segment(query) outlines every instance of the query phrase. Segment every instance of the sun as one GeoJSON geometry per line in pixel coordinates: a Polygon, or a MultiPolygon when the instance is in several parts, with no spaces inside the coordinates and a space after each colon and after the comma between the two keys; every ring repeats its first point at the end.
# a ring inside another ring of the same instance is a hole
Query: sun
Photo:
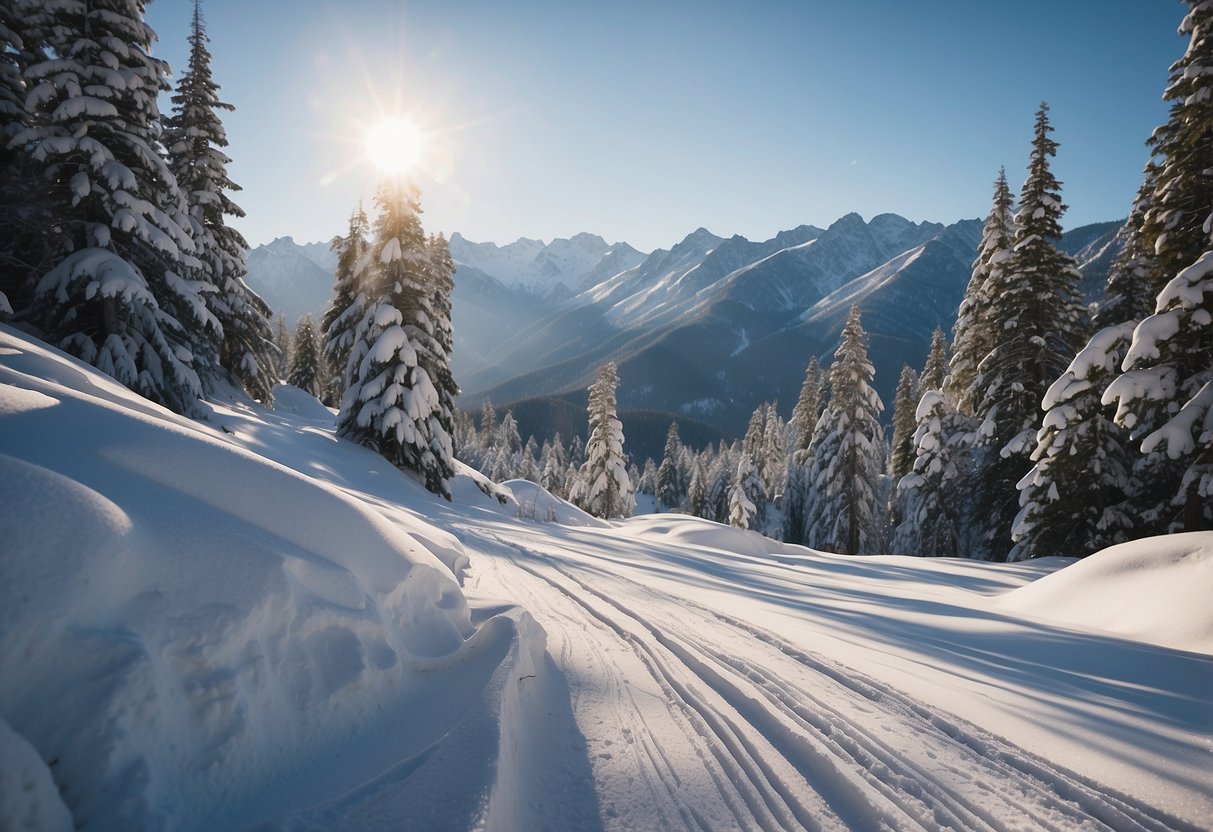
{"type": "Polygon", "coordinates": [[[372,126],[367,133],[365,143],[366,157],[379,169],[386,174],[399,176],[407,173],[419,164],[425,149],[424,135],[413,122],[402,118],[387,118],[372,126]]]}

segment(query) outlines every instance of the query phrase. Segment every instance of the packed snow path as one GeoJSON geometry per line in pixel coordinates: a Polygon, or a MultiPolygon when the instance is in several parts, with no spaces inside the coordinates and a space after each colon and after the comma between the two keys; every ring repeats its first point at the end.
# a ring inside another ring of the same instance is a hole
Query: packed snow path
{"type": "MultiPolygon", "coordinates": [[[[609,557],[596,564],[586,561],[584,545],[541,553],[511,539],[508,527],[494,534],[465,528],[464,545],[478,550],[469,584],[496,594],[509,592],[548,632],[550,649],[568,680],[574,718],[585,735],[607,829],[1081,829],[1150,830],[1198,828],[1092,782],[945,713],[933,710],[881,683],[735,617],[649,587],[614,571],[609,557]]],[[[599,530],[569,537],[604,537],[599,530]]]]}
{"type": "Polygon", "coordinates": [[[174,417],[81,364],[0,327],[0,828],[369,830],[890,829],[1213,829],[1213,607],[1213,534],[1172,535],[1114,547],[1077,563],[1061,558],[998,566],[962,560],[831,556],[689,517],[650,515],[604,524],[521,480],[495,486],[462,469],[452,503],[435,497],[372,452],[334,438],[332,413],[294,388],[279,388],[276,411],[216,404],[208,422],[174,417]]]}

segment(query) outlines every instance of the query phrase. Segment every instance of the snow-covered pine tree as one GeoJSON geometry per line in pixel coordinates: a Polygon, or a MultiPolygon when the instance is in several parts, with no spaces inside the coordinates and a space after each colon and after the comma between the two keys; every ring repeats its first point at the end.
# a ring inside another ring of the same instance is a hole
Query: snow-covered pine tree
{"type": "Polygon", "coordinates": [[[977,441],[986,448],[977,464],[978,516],[984,518],[985,557],[1004,561],[1011,546],[1011,529],[1019,508],[1017,485],[1031,465],[1029,457],[1041,417],[1040,405],[1047,388],[1060,376],[1081,341],[1084,311],[1077,299],[1076,286],[1080,276],[1072,259],[1054,246],[1061,236],[1060,218],[1066,207],[1060,201],[1060,184],[1049,169],[1049,159],[1056,154],[1057,143],[1049,137],[1048,105],[1043,102],[1036,116],[1029,170],[1020,198],[1013,248],[1005,267],[990,273],[987,292],[989,320],[994,322],[994,341],[979,368],[975,414],[980,421],[977,441]]]}
{"type": "Polygon", "coordinates": [[[599,367],[596,379],[589,388],[588,416],[589,420],[589,439],[586,444],[586,461],[580,474],[585,487],[578,506],[595,516],[607,519],[622,518],[630,515],[634,504],[631,482],[627,471],[627,460],[623,452],[624,437],[621,423],[617,415],[616,392],[618,384],[617,370],[613,361],[599,367]]]}
{"type": "Polygon", "coordinates": [[[22,68],[32,60],[20,32],[22,20],[14,0],[0,0],[0,321],[27,307],[35,278],[41,275],[42,246],[31,218],[40,210],[34,195],[39,181],[35,178],[33,160],[19,148],[9,146],[10,140],[28,127],[28,116],[25,105],[27,91],[22,68]]]}
{"type": "Polygon", "coordinates": [[[1158,289],[1153,313],[1138,324],[1122,365],[1122,373],[1111,382],[1102,399],[1107,403],[1117,402],[1116,421],[1140,440],[1144,466],[1153,468],[1152,482],[1170,497],[1164,519],[1172,531],[1213,528],[1213,253],[1211,245],[1213,188],[1213,1],[1188,0],[1189,10],[1179,29],[1190,36],[1187,52],[1172,67],[1164,99],[1172,102],[1168,121],[1149,140],[1157,160],[1157,181],[1142,223],[1143,243],[1155,258],[1151,284],[1158,289]]]}
{"type": "Polygon", "coordinates": [[[1106,415],[1100,399],[1116,366],[1122,361],[1135,325],[1127,323],[1107,327],[1095,334],[1046,393],[1041,405],[1047,410],[1031,457],[1035,464],[1019,483],[1021,508],[1013,528],[1014,544],[1007,559],[1018,560],[1047,555],[1083,556],[1124,539],[1133,522],[1125,513],[1125,487],[1129,480],[1130,461],[1119,430],[1106,415]]]}
{"type": "Polygon", "coordinates": [[[784,485],[787,477],[787,465],[788,461],[787,440],[788,426],[779,415],[775,402],[767,406],[764,432],[762,469],[767,500],[774,503],[781,503],[784,485]]]}
{"type": "Polygon", "coordinates": [[[722,442],[718,453],[709,471],[708,504],[708,518],[718,522],[727,523],[729,515],[729,493],[738,463],[738,456],[740,452],[739,443],[727,447],[722,442]]]}
{"type": "Polygon", "coordinates": [[[883,506],[879,504],[880,479],[884,466],[885,440],[879,417],[883,405],[872,385],[875,370],[868,359],[866,334],[862,328],[859,307],[853,305],[841,336],[841,342],[829,372],[830,400],[817,424],[809,454],[809,497],[806,508],[806,542],[815,548],[842,553],[857,554],[869,552],[882,525],[883,506]]]}
{"type": "Polygon", "coordinates": [[[907,364],[903,366],[895,393],[894,402],[890,463],[892,476],[896,479],[903,477],[912,470],[915,453],[914,448],[914,434],[917,426],[915,415],[919,398],[917,373],[907,364]]]}
{"type": "Polygon", "coordinates": [[[707,475],[701,456],[696,456],[688,489],[686,511],[693,516],[707,519],[706,515],[708,510],[707,475]]]}
{"type": "Polygon", "coordinates": [[[567,463],[565,452],[561,436],[558,432],[551,443],[545,442],[541,459],[542,463],[542,469],[540,483],[546,490],[555,495],[562,495],[565,491],[565,478],[567,463]]]}
{"type": "MultiPolygon", "coordinates": [[[[376,221],[368,288],[369,305],[360,331],[368,349],[350,373],[351,384],[343,397],[337,433],[376,450],[396,466],[419,473],[428,489],[450,499],[449,480],[453,473],[451,438],[445,428],[440,397],[426,369],[437,359],[426,355],[438,349],[433,328],[429,260],[424,232],[421,225],[419,196],[415,186],[392,180],[383,183],[375,199],[380,210],[376,221]]],[[[356,345],[351,352],[351,360],[362,351],[356,345]]]]}
{"type": "Polygon", "coordinates": [[[155,33],[144,21],[143,0],[94,0],[90,2],[34,2],[23,7],[26,36],[46,51],[25,70],[29,125],[10,140],[41,167],[48,187],[43,218],[50,268],[35,284],[27,317],[48,341],[96,366],[131,389],[178,412],[197,415],[203,390],[195,364],[197,352],[207,350],[208,329],[218,326],[202,297],[215,287],[187,277],[198,269],[185,200],[160,152],[158,94],[168,88],[168,66],[149,54],[155,33]]]}
{"type": "Polygon", "coordinates": [[[827,380],[815,355],[810,359],[797,403],[794,408],[789,424],[790,442],[790,451],[781,503],[783,511],[782,538],[786,543],[803,544],[807,520],[806,511],[809,496],[810,480],[808,474],[809,453],[815,429],[826,401],[827,380]]]}
{"type": "Polygon", "coordinates": [[[738,466],[729,489],[729,510],[728,519],[729,525],[743,530],[755,527],[758,514],[758,509],[752,493],[763,488],[762,481],[753,463],[750,453],[743,448],[739,455],[738,466]]]}
{"type": "Polygon", "coordinates": [[[296,329],[291,363],[286,382],[318,398],[324,393],[324,381],[327,375],[324,358],[320,348],[317,330],[311,314],[307,314],[300,321],[296,329]]]}
{"type": "Polygon", "coordinates": [[[928,355],[922,371],[918,379],[918,387],[919,391],[933,390],[942,391],[944,387],[949,368],[948,345],[947,338],[942,329],[937,326],[933,333],[928,355]]]}
{"type": "Polygon", "coordinates": [[[280,313],[276,320],[273,339],[276,350],[276,360],[277,378],[281,380],[286,378],[288,374],[292,347],[290,334],[284,314],[280,313]]]}
{"type": "Polygon", "coordinates": [[[676,421],[672,421],[668,431],[662,461],[656,475],[656,495],[659,505],[669,510],[678,509],[685,495],[685,489],[680,476],[678,461],[681,445],[676,421]]]}
{"type": "Polygon", "coordinates": [[[794,464],[803,465],[807,459],[807,453],[815,427],[823,409],[826,397],[826,378],[820,366],[816,356],[810,359],[800,393],[789,423],[792,435],[792,459],[794,464]]]}
{"type": "Polygon", "coordinates": [[[491,479],[500,482],[517,477],[523,445],[517,422],[514,417],[512,411],[507,411],[493,434],[489,452],[491,459],[488,472],[491,479]]]}
{"type": "Polygon", "coordinates": [[[979,365],[993,346],[996,328],[1002,324],[989,316],[994,306],[989,293],[991,282],[1003,284],[1003,276],[997,273],[1005,269],[1011,253],[1015,227],[1012,195],[1008,185],[1004,169],[1000,168],[995,184],[991,209],[985,221],[978,256],[973,265],[971,278],[960,306],[953,332],[953,353],[944,389],[961,413],[972,416],[977,410],[976,396],[979,365]]]}
{"type": "Polygon", "coordinates": [[[365,347],[366,343],[357,338],[358,325],[364,318],[368,300],[365,287],[366,273],[369,266],[368,218],[360,202],[358,208],[351,214],[346,235],[334,237],[330,247],[337,255],[333,298],[323,314],[321,328],[324,344],[324,352],[333,376],[326,386],[326,395],[339,401],[351,382],[348,369],[361,362],[362,355],[351,361],[351,352],[355,346],[365,347]]]}
{"type": "Polygon", "coordinates": [[[224,374],[229,374],[255,399],[269,405],[277,375],[269,306],[245,283],[247,243],[239,232],[227,225],[225,217],[243,217],[245,213],[228,195],[241,189],[226,173],[230,158],[221,150],[229,144],[218,111],[235,109],[218,98],[219,87],[214,81],[199,0],[195,0],[187,66],[172,97],[173,113],[165,122],[165,140],[171,169],[186,199],[200,266],[198,278],[216,289],[202,296],[219,325],[217,350],[209,343],[204,353],[216,352],[216,367],[200,367],[204,389],[214,390],[224,374]]]}
{"type": "Polygon", "coordinates": [[[1157,166],[1152,160],[1146,164],[1144,181],[1137,194],[1128,219],[1117,235],[1121,249],[1109,270],[1104,296],[1099,303],[1093,318],[1093,325],[1098,329],[1143,319],[1153,311],[1155,293],[1149,291],[1156,265],[1153,251],[1147,244],[1142,232],[1145,215],[1150,206],[1157,180],[1157,166]]]}
{"type": "Polygon", "coordinates": [[[522,451],[518,467],[517,477],[532,482],[538,483],[539,477],[539,469],[536,456],[536,443],[533,437],[529,437],[522,451]]]}
{"type": "Polygon", "coordinates": [[[738,463],[729,492],[729,506],[728,523],[736,528],[763,531],[765,527],[765,508],[767,496],[761,475],[749,452],[742,448],[738,456],[738,463]]]}
{"type": "Polygon", "coordinates": [[[916,426],[913,442],[915,449],[914,469],[898,482],[893,501],[897,506],[897,521],[891,545],[892,553],[913,555],[954,556],[963,554],[962,543],[966,522],[966,497],[961,486],[965,480],[967,456],[962,430],[957,428],[957,422],[964,420],[946,394],[937,389],[923,390],[915,415],[916,426]]]}
{"type": "Polygon", "coordinates": [[[452,320],[452,298],[455,268],[446,239],[441,233],[427,238],[426,252],[428,259],[429,273],[428,277],[434,339],[434,348],[421,353],[421,364],[429,374],[437,391],[440,405],[438,418],[443,431],[450,436],[453,432],[454,415],[457,409],[456,400],[460,392],[451,367],[454,343],[452,320]]]}
{"type": "Polygon", "coordinates": [[[1159,482],[1169,466],[1159,460],[1140,458],[1130,447],[1129,432],[1113,423],[1112,414],[1100,402],[1124,357],[1135,326],[1153,308],[1149,291],[1154,255],[1145,246],[1140,230],[1154,190],[1156,166],[1151,160],[1126,225],[1117,234],[1123,246],[1109,272],[1104,295],[1093,318],[1099,328],[1047,393],[1043,404],[1047,410],[1032,458],[1036,463],[1020,483],[1020,510],[1013,532],[1015,543],[1009,557],[1016,560],[1042,554],[1084,555],[1128,538],[1166,531],[1157,507],[1171,496],[1160,496],[1159,482]]]}

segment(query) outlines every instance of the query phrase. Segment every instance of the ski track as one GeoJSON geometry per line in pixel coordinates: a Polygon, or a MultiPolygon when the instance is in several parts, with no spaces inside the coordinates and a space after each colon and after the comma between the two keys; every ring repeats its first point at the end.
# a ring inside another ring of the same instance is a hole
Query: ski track
{"type": "Polygon", "coordinates": [[[929,708],[880,682],[785,641],[776,634],[685,599],[672,599],[620,575],[577,570],[577,562],[534,551],[505,534],[465,526],[459,535],[476,553],[477,570],[530,611],[549,633],[550,645],[559,644],[558,663],[568,677],[573,711],[590,749],[607,829],[866,829],[1115,830],[1125,832],[1198,829],[1130,797],[1115,793],[951,715],[929,708]],[[663,701],[657,703],[635,680],[648,676],[663,701]],[[616,749],[612,737],[623,737],[625,750],[616,749]]]}

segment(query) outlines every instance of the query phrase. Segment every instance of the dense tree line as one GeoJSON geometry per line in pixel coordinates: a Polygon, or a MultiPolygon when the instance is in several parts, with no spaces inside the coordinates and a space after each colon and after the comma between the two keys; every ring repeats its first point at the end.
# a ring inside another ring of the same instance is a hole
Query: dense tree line
{"type": "MultiPolygon", "coordinates": [[[[662,459],[632,470],[632,482],[662,510],[680,511],[836,552],[967,556],[1000,560],[1059,554],[1080,556],[1133,536],[1213,527],[1213,38],[1213,5],[1192,0],[1180,30],[1191,36],[1188,52],[1174,65],[1164,97],[1173,104],[1168,120],[1149,138],[1150,158],[1101,301],[1088,310],[1078,301],[1076,264],[1058,248],[1065,205],[1050,163],[1058,150],[1046,103],[1036,113],[1026,178],[1017,201],[1000,170],[973,270],[953,331],[952,343],[937,329],[924,368],[903,368],[896,395],[892,436],[886,441],[859,309],[853,308],[827,371],[813,357],[789,423],[768,403],[757,408],[743,440],[695,451],[682,445],[672,424],[662,459]]],[[[543,485],[558,494],[575,497],[584,486],[580,443],[567,451],[561,441],[524,444],[486,409],[479,431],[465,420],[461,447],[483,471],[514,477],[536,470],[543,485]]]]}

